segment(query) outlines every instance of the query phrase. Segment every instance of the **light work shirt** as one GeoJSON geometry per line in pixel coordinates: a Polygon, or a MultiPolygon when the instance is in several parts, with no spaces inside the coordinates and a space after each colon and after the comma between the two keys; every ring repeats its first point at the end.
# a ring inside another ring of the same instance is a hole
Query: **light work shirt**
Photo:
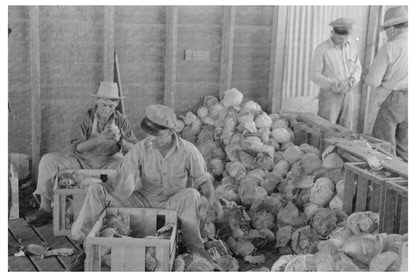
{"type": "MultiPolygon", "coordinates": [[[[109,158],[120,151],[120,145],[116,142],[110,145],[98,145],[94,148],[88,151],[80,152],[77,149],[77,145],[82,142],[86,141],[94,136],[94,125],[94,120],[96,109],[96,107],[90,109],[85,113],[84,113],[77,118],[72,128],[70,141],[73,154],[84,168],[101,168],[108,162],[109,158]]],[[[126,140],[134,144],[138,142],[126,117],[116,110],[110,117],[109,121],[114,120],[115,125],[124,132],[126,140]]],[[[99,133],[106,127],[104,126],[95,130],[99,133]]]]}
{"type": "Polygon", "coordinates": [[[193,180],[194,188],[198,188],[204,182],[210,180],[210,175],[207,171],[206,163],[202,155],[196,147],[191,143],[173,134],[174,140],[174,144],[165,157],[154,147],[149,138],[146,138],[137,143],[134,147],[129,150],[120,168],[118,180],[115,185],[115,192],[122,196],[129,196],[135,191],[139,191],[144,197],[156,199],[155,197],[161,201],[166,201],[170,196],[187,187],[187,180],[190,176],[193,180]]]}
{"type": "Polygon", "coordinates": [[[381,86],[389,90],[399,90],[408,88],[408,37],[407,33],[401,33],[392,40],[387,42],[379,49],[378,53],[370,67],[368,73],[364,78],[365,82],[369,85],[375,87],[381,86]]]}
{"type": "Polygon", "coordinates": [[[341,46],[336,46],[330,38],[319,45],[318,45],[314,52],[311,67],[311,81],[323,89],[329,89],[333,82],[340,82],[352,77],[355,79],[355,84],[360,80],[361,72],[361,65],[358,57],[356,44],[355,41],[347,40],[345,44],[341,46]]]}

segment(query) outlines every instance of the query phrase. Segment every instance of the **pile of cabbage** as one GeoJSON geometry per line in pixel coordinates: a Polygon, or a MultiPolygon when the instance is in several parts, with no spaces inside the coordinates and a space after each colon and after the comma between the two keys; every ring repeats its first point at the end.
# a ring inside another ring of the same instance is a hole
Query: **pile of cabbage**
{"type": "Polygon", "coordinates": [[[344,162],[336,152],[334,147],[330,146],[321,153],[318,149],[307,144],[295,145],[293,132],[290,119],[280,114],[268,114],[263,111],[259,104],[251,100],[244,101],[242,93],[234,88],[224,92],[222,99],[218,99],[212,96],[205,97],[203,106],[194,113],[190,111],[179,118],[180,127],[179,135],[195,144],[202,154],[213,177],[216,195],[221,201],[224,211],[224,217],[221,221],[215,218],[215,213],[209,208],[208,201],[202,197],[201,213],[201,234],[205,241],[216,239],[226,243],[233,255],[249,263],[262,265],[265,259],[258,251],[267,245],[274,244],[278,255],[294,254],[303,255],[309,252],[312,245],[327,239],[332,232],[346,220],[347,216],[342,210],[342,202],[344,190],[344,162]]]}
{"type": "MultiPolygon", "coordinates": [[[[341,224],[328,235],[327,239],[313,243],[309,246],[307,251],[297,255],[288,254],[280,256],[278,260],[272,266],[271,271],[381,271],[408,271],[408,235],[377,233],[378,225],[378,215],[371,212],[358,212],[352,214],[341,224]]],[[[302,239],[305,240],[309,237],[313,236],[310,231],[305,231],[302,235],[302,239]]]]}

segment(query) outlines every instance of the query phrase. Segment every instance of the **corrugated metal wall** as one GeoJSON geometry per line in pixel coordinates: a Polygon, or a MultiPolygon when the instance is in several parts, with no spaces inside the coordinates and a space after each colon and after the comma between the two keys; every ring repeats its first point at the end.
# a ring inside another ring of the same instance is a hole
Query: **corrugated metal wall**
{"type": "Polygon", "coordinates": [[[361,61],[363,60],[365,48],[364,44],[367,30],[367,25],[369,6],[288,6],[287,26],[285,71],[283,97],[312,97],[317,95],[319,88],[309,81],[309,69],[312,58],[313,52],[317,45],[329,38],[330,34],[330,26],[328,25],[331,21],[340,17],[347,17],[355,20],[354,31],[351,37],[353,39],[358,38],[358,46],[360,50],[361,61]]]}

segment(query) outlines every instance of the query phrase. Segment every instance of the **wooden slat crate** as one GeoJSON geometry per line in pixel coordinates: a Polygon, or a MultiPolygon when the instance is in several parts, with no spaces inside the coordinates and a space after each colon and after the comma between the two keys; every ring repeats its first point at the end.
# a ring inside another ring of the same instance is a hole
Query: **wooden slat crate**
{"type": "MultiPolygon", "coordinates": [[[[336,150],[339,155],[343,158],[345,162],[360,162],[358,161],[366,162],[368,155],[375,155],[379,157],[383,162],[383,168],[393,172],[401,176],[406,179],[408,178],[408,164],[395,156],[389,155],[374,149],[368,148],[366,141],[354,140],[343,138],[325,138],[325,148],[330,145],[336,146],[336,150]]],[[[383,144],[383,142],[374,138],[373,142],[380,144],[383,144]]]]}
{"type": "Polygon", "coordinates": [[[71,201],[73,209],[73,221],[75,221],[78,216],[83,203],[87,192],[87,188],[82,188],[64,189],[58,187],[58,176],[63,173],[75,173],[86,177],[94,177],[99,178],[103,175],[109,180],[114,179],[117,173],[117,170],[103,169],[99,169],[95,170],[91,169],[79,169],[77,170],[66,170],[60,171],[57,175],[55,179],[54,189],[53,204],[53,227],[55,236],[68,235],[70,232],[71,223],[67,224],[67,209],[69,201],[71,201]]]}
{"type": "Polygon", "coordinates": [[[295,116],[291,117],[290,121],[294,131],[295,137],[295,144],[300,145],[304,143],[307,143],[317,148],[322,152],[325,147],[325,138],[334,137],[346,137],[350,136],[351,132],[346,128],[340,125],[334,124],[323,118],[317,115],[310,113],[299,113],[295,116]]]}
{"type": "Polygon", "coordinates": [[[343,204],[343,210],[348,214],[361,211],[372,211],[380,214],[380,226],[379,231],[391,233],[407,231],[407,220],[405,221],[405,217],[407,218],[407,187],[403,185],[408,180],[397,174],[393,173],[388,177],[382,175],[387,171],[375,172],[370,170],[368,164],[364,162],[344,163],[345,175],[345,186],[343,204]]]}
{"type": "Polygon", "coordinates": [[[127,212],[130,216],[130,221],[133,237],[114,238],[104,237],[99,237],[99,235],[106,212],[103,212],[91,231],[88,235],[85,241],[86,260],[85,261],[85,271],[101,271],[102,257],[101,258],[103,249],[111,248],[111,271],[145,271],[145,257],[147,248],[155,248],[155,254],[158,264],[155,271],[171,271],[175,257],[176,251],[177,219],[177,214],[175,210],[139,208],[107,208],[108,211],[118,210],[127,212]],[[174,227],[171,235],[169,239],[143,238],[147,236],[155,236],[157,229],[168,223],[173,223],[174,227]],[[164,218],[164,222],[158,224],[161,218],[164,218]]]}

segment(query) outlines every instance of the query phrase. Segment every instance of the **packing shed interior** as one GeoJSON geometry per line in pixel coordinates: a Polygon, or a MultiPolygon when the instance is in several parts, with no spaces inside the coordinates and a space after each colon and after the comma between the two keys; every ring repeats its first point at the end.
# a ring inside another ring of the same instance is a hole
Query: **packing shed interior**
{"type": "MultiPolygon", "coordinates": [[[[114,80],[113,53],[118,55],[122,92],[127,98],[124,103],[127,116],[138,139],[145,137],[139,126],[147,104],[163,103],[172,107],[178,115],[194,110],[202,104],[203,98],[208,95],[218,96],[227,89],[234,87],[241,91],[246,99],[251,99],[259,103],[265,112],[278,112],[283,110],[310,111],[316,112],[318,88],[309,81],[309,68],[314,48],[330,36],[329,22],[339,17],[348,17],[355,20],[353,38],[358,41],[360,58],[363,69],[370,64],[382,39],[377,28],[386,7],[382,6],[8,6],[9,26],[13,31],[9,37],[9,112],[9,153],[23,153],[32,157],[33,168],[37,168],[39,158],[47,152],[69,150],[69,138],[72,122],[81,111],[92,105],[93,101],[91,94],[95,93],[101,80],[114,80]]],[[[354,91],[355,101],[353,130],[367,133],[371,132],[371,109],[377,105],[371,105],[371,89],[360,82],[354,91]]]]}

